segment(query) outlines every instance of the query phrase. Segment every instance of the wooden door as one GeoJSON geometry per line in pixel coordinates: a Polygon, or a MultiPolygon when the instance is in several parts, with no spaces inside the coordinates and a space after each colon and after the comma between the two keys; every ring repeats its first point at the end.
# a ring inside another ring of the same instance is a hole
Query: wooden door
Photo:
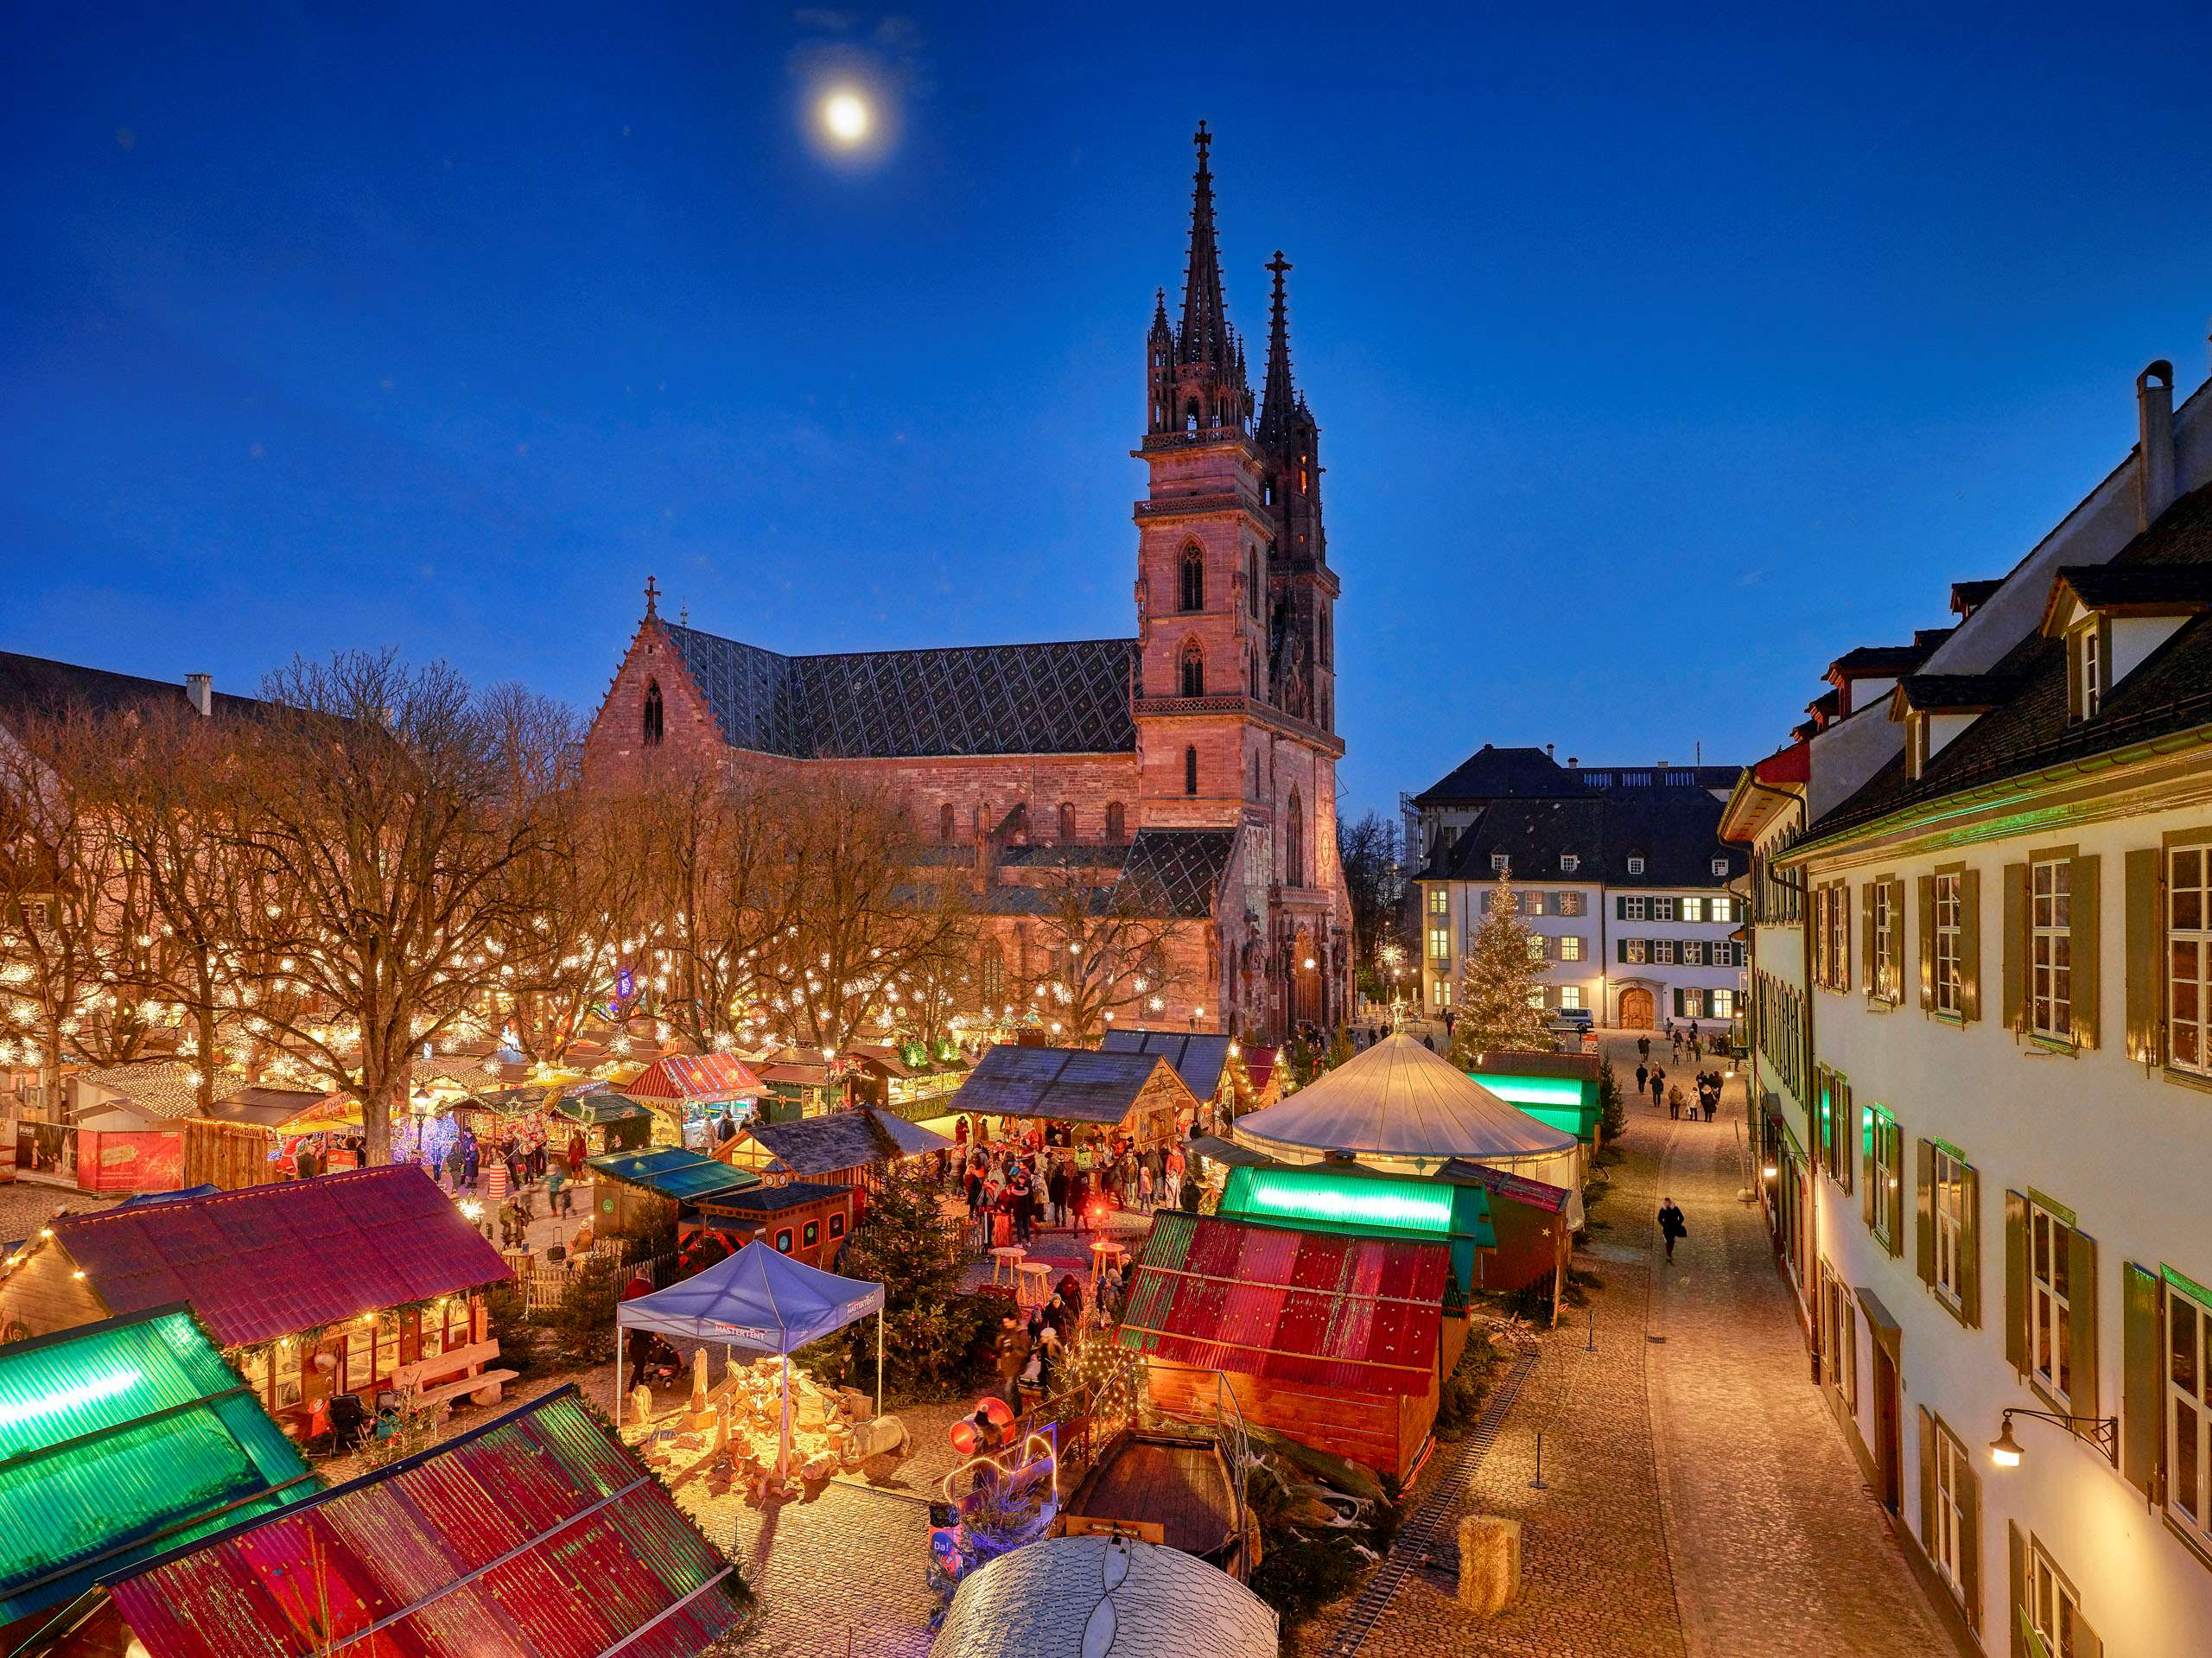
{"type": "Polygon", "coordinates": [[[1889,1353],[1877,1342],[1872,1352],[1874,1394],[1875,1461],[1881,1501],[1893,1513],[1900,1512],[1902,1486],[1899,1387],[1897,1368],[1889,1353]]]}
{"type": "Polygon", "coordinates": [[[1640,1030],[1656,1028],[1655,1001],[1651,992],[1645,988],[1631,987],[1621,991],[1619,1024],[1623,1028],[1640,1030]]]}

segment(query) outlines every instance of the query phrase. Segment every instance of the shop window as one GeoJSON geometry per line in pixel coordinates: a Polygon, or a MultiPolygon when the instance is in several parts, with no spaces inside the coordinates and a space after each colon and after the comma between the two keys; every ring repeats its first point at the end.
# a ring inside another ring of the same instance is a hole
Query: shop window
{"type": "Polygon", "coordinates": [[[804,1223],[803,1235],[803,1242],[805,1247],[811,1248],[817,1244],[820,1239],[820,1223],[817,1221],[809,1221],[804,1223]]]}
{"type": "Polygon", "coordinates": [[[842,1212],[830,1215],[828,1221],[829,1236],[833,1239],[843,1236],[846,1229],[846,1217],[842,1212]]]}
{"type": "Polygon", "coordinates": [[[780,1253],[791,1254],[793,1247],[793,1231],[787,1228],[779,1230],[776,1236],[775,1247],[780,1253]]]}

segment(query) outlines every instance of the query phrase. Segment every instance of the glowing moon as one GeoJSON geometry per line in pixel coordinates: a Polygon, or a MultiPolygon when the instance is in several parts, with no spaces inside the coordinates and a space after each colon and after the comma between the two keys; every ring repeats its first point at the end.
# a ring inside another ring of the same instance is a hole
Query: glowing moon
{"type": "Polygon", "coordinates": [[[842,144],[855,144],[867,136],[871,124],[871,112],[867,103],[858,93],[849,90],[839,90],[830,94],[821,105],[821,116],[823,125],[831,138],[842,144]]]}

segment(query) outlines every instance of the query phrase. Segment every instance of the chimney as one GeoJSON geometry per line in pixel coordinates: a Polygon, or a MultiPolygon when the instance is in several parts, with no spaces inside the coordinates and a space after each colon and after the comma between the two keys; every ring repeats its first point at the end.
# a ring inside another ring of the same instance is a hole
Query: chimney
{"type": "Polygon", "coordinates": [[[2171,503],[2175,496],[2175,464],[2172,423],[2173,403],[2171,364],[2161,359],[2150,364],[2139,376],[2136,384],[2139,415],[2138,473],[2139,529],[2147,529],[2171,503]]]}
{"type": "Polygon", "coordinates": [[[194,673],[185,676],[185,689],[188,700],[197,713],[203,717],[212,716],[212,675],[204,673],[194,673]]]}
{"type": "Polygon", "coordinates": [[[1576,757],[1571,756],[1567,759],[1567,765],[1569,769],[1576,769],[1579,765],[1579,761],[1576,757]]]}
{"type": "Polygon", "coordinates": [[[1548,759],[1554,757],[1554,745],[1548,741],[1545,746],[1548,759]]]}

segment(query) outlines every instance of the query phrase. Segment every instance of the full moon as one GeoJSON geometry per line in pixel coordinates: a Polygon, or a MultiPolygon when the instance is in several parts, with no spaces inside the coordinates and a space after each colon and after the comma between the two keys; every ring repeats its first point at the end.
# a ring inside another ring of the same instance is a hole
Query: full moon
{"type": "Polygon", "coordinates": [[[822,118],[825,128],[832,138],[843,144],[854,144],[865,137],[870,125],[871,113],[868,105],[857,92],[841,89],[825,98],[821,108],[822,118]]]}

